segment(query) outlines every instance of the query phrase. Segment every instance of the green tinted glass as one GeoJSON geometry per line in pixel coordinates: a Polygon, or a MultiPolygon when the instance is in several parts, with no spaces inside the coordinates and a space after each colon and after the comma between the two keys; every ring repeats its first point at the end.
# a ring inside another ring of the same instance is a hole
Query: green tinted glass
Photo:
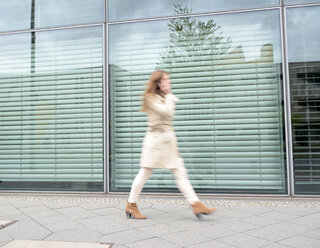
{"type": "Polygon", "coordinates": [[[104,0],[42,0],[40,1],[36,1],[35,10],[35,27],[48,27],[69,25],[78,24],[82,24],[100,22],[104,22],[104,0]]]}
{"type": "Polygon", "coordinates": [[[0,189],[36,190],[103,191],[103,154],[102,107],[103,43],[102,38],[104,29],[100,26],[95,27],[0,36],[0,182],[0,189]]]}
{"type": "Polygon", "coordinates": [[[316,7],[292,8],[287,10],[288,36],[288,49],[290,78],[292,119],[293,150],[295,194],[315,194],[319,195],[320,191],[320,117],[319,113],[320,109],[320,35],[318,31],[320,24],[320,6],[316,7]]]}
{"type": "Polygon", "coordinates": [[[17,0],[12,0],[8,1],[0,1],[0,32],[6,31],[17,30],[30,29],[31,23],[30,25],[31,17],[31,6],[32,0],[23,0],[25,1],[17,0]]]}
{"type": "MultiPolygon", "coordinates": [[[[272,10],[247,13],[211,16],[198,18],[194,17],[168,20],[125,24],[109,25],[110,98],[111,136],[111,191],[128,191],[139,168],[141,147],[146,127],[146,117],[144,113],[139,112],[143,90],[151,72],[157,69],[167,70],[171,74],[173,93],[181,99],[177,104],[174,125],[178,140],[181,154],[184,159],[192,184],[198,192],[263,193],[286,193],[286,177],[283,147],[281,57],[279,11],[272,10]]],[[[171,191],[176,189],[175,183],[170,171],[156,169],[145,187],[145,191],[171,191]]]]}
{"type": "Polygon", "coordinates": [[[26,29],[50,27],[71,25],[104,22],[104,0],[22,0],[11,0],[9,1],[0,1],[0,32],[3,31],[22,30],[26,29]]]}
{"type": "Polygon", "coordinates": [[[154,0],[150,1],[144,0],[108,0],[108,18],[110,21],[119,20],[123,20],[145,18],[176,15],[182,13],[177,13],[175,6],[187,7],[189,12],[196,13],[216,11],[231,10],[262,7],[279,5],[279,0],[244,0],[240,1],[234,0],[191,0],[193,1],[185,0],[154,0]]]}

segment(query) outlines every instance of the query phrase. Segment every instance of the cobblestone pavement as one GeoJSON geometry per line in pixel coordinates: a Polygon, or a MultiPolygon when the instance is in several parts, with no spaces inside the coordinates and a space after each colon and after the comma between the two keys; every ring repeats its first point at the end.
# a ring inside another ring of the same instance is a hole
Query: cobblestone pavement
{"type": "Polygon", "coordinates": [[[14,240],[33,240],[96,243],[107,244],[113,243],[113,248],[144,247],[168,248],[183,247],[216,248],[227,247],[259,247],[278,248],[293,247],[320,248],[320,199],[258,198],[209,198],[201,197],[203,202],[209,206],[214,206],[219,210],[212,215],[206,216],[199,220],[193,215],[189,206],[182,198],[169,196],[160,197],[143,195],[138,205],[148,219],[144,220],[127,219],[124,210],[127,196],[85,195],[60,195],[0,194],[0,221],[3,225],[0,231],[0,247],[14,240]],[[7,226],[8,221],[17,221],[12,224],[7,226]]]}

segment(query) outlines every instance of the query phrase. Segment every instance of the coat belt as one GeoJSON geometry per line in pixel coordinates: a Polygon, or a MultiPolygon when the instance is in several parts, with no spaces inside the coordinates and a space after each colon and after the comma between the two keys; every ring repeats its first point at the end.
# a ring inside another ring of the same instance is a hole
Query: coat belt
{"type": "Polygon", "coordinates": [[[173,131],[173,127],[169,125],[164,125],[162,126],[156,126],[148,127],[148,131],[153,132],[164,132],[173,131]]]}

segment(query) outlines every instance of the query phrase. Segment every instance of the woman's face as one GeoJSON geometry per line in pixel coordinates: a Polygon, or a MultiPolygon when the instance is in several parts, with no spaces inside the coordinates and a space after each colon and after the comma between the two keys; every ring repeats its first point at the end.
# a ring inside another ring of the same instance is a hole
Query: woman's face
{"type": "Polygon", "coordinates": [[[163,74],[162,78],[161,78],[159,87],[161,91],[165,94],[169,94],[171,91],[171,83],[170,76],[167,74],[163,74]]]}

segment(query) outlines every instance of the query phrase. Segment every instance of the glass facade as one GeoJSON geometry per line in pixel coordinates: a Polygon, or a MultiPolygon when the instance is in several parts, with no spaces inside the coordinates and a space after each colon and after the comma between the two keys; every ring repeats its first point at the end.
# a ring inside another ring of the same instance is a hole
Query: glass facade
{"type": "Polygon", "coordinates": [[[0,31],[20,30],[38,28],[53,27],[69,25],[73,25],[104,22],[104,0],[39,0],[14,0],[10,1],[0,1],[0,31]]]}
{"type": "Polygon", "coordinates": [[[10,1],[1,1],[0,4],[0,32],[2,31],[19,30],[28,29],[32,26],[30,22],[32,13],[31,8],[31,4],[32,0],[12,0],[10,1]]]}
{"type": "Polygon", "coordinates": [[[35,22],[34,26],[37,28],[70,25],[82,24],[100,22],[104,22],[104,1],[102,0],[62,0],[41,0],[39,1],[35,0],[35,22]]]}
{"type": "Polygon", "coordinates": [[[0,190],[7,190],[104,191],[103,172],[103,29],[103,25],[86,27],[62,29],[58,30],[24,32],[20,34],[8,34],[0,35],[0,138],[0,190]]]}
{"type": "MultiPolygon", "coordinates": [[[[128,190],[139,168],[140,151],[146,123],[145,115],[139,112],[141,96],[146,82],[150,73],[158,68],[166,70],[171,74],[174,94],[180,98],[176,108],[175,128],[182,156],[188,169],[191,181],[196,190],[203,192],[227,192],[232,193],[241,192],[252,193],[267,192],[286,193],[286,177],[283,148],[281,59],[279,20],[279,10],[190,18],[173,19],[166,21],[156,21],[113,25],[109,27],[109,44],[111,120],[111,185],[113,190],[128,190]],[[176,27],[181,27],[181,31],[177,31],[176,27]]],[[[171,172],[160,170],[153,174],[145,187],[156,191],[172,190],[176,188],[171,172]]]]}
{"type": "Polygon", "coordinates": [[[319,194],[320,190],[320,33],[318,32],[320,24],[320,6],[316,7],[312,7],[292,8],[287,11],[288,21],[288,55],[289,63],[291,98],[293,149],[294,173],[295,193],[300,194],[319,194]]]}
{"type": "Polygon", "coordinates": [[[200,13],[216,11],[237,10],[237,9],[254,8],[273,6],[280,5],[279,0],[246,0],[242,1],[232,0],[191,0],[193,1],[185,0],[155,0],[151,1],[141,0],[109,0],[108,11],[108,20],[113,21],[136,19],[147,18],[151,18],[163,16],[171,16],[184,14],[189,13],[200,13]],[[186,7],[189,12],[183,13],[179,12],[178,9],[180,7],[186,7]],[[122,6],[126,6],[125,8],[122,6]]]}
{"type": "MultiPolygon", "coordinates": [[[[243,1],[201,0],[134,0],[13,0],[0,2],[0,191],[13,190],[107,192],[128,192],[138,170],[142,142],[146,128],[146,115],[139,111],[144,86],[151,72],[157,69],[167,70],[171,74],[173,93],[181,100],[177,103],[174,124],[180,152],[185,162],[191,182],[197,192],[212,194],[233,194],[320,195],[320,135],[319,84],[320,38],[318,34],[320,0],[247,0],[243,1]]],[[[143,190],[149,192],[178,192],[171,171],[156,169],[143,190]]]]}

